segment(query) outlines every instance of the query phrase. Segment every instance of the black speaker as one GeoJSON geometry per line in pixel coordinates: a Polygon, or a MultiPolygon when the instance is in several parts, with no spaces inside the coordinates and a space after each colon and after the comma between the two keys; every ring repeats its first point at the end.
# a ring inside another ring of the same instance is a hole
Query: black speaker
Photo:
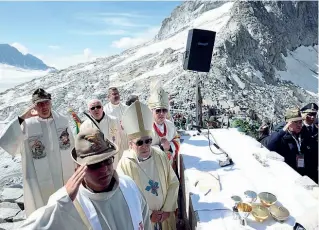
{"type": "Polygon", "coordinates": [[[184,70],[189,70],[201,72],[209,72],[212,56],[214,44],[215,40],[216,32],[212,31],[196,29],[191,29],[193,30],[189,30],[185,54],[184,59],[184,64],[183,66],[184,70]]]}

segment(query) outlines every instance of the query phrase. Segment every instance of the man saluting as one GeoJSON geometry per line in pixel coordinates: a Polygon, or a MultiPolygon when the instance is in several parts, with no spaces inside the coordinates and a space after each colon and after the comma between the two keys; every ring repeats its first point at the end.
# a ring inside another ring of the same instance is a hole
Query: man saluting
{"type": "Polygon", "coordinates": [[[132,179],[126,176],[118,176],[113,167],[114,157],[118,151],[118,147],[113,143],[104,137],[103,133],[95,127],[81,129],[75,140],[75,147],[71,152],[73,160],[77,163],[77,169],[65,186],[60,189],[50,197],[47,205],[39,209],[30,216],[21,227],[21,229],[64,229],[85,230],[89,229],[100,230],[136,230],[151,229],[149,211],[149,209],[145,199],[132,179]]]}
{"type": "Polygon", "coordinates": [[[12,121],[5,129],[0,138],[0,146],[7,152],[12,155],[19,153],[22,155],[22,163],[24,194],[24,203],[27,216],[40,207],[44,206],[52,194],[65,184],[72,175],[74,171],[74,164],[69,154],[74,145],[74,141],[71,130],[68,124],[68,119],[62,115],[52,110],[51,95],[41,88],[34,91],[32,98],[33,105],[23,114],[12,121]]]}

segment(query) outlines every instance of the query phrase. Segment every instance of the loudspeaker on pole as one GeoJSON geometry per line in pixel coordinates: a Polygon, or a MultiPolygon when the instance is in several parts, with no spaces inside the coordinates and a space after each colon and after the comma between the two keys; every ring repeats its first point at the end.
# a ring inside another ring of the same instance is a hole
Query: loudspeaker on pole
{"type": "Polygon", "coordinates": [[[186,50],[184,58],[184,62],[183,66],[184,70],[188,70],[200,72],[209,72],[212,56],[214,44],[215,40],[216,32],[212,31],[197,29],[189,30],[187,41],[186,50]]]}

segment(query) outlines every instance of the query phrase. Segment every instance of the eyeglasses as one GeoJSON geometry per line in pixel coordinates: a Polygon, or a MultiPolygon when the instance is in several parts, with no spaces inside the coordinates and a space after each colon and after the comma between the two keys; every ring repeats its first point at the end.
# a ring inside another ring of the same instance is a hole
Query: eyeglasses
{"type": "Polygon", "coordinates": [[[310,117],[314,117],[318,114],[314,112],[313,113],[309,113],[306,115],[310,117]]]}
{"type": "Polygon", "coordinates": [[[157,109],[155,110],[156,114],[163,113],[167,113],[168,110],[166,109],[157,109]]]}
{"type": "Polygon", "coordinates": [[[47,101],[44,101],[36,103],[37,106],[40,107],[46,106],[50,104],[50,100],[45,100],[47,101]]]}
{"type": "Polygon", "coordinates": [[[103,107],[99,105],[98,106],[94,106],[90,108],[90,110],[101,109],[103,107]]]}
{"type": "Polygon", "coordinates": [[[132,142],[137,146],[141,146],[145,143],[147,145],[152,143],[152,138],[148,138],[150,139],[143,140],[139,140],[135,142],[132,142]]]}
{"type": "Polygon", "coordinates": [[[95,164],[89,165],[86,166],[91,170],[95,170],[100,168],[104,166],[108,166],[112,164],[113,164],[114,160],[114,157],[111,157],[101,162],[95,164]]]}

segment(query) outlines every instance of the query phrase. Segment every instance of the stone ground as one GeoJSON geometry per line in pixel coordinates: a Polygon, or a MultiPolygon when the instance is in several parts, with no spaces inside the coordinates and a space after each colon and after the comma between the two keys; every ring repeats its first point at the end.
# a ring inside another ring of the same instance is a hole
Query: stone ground
{"type": "Polygon", "coordinates": [[[25,219],[24,203],[23,194],[23,189],[21,185],[13,185],[7,188],[4,188],[0,194],[0,230],[11,230],[16,229],[22,224],[25,219]]]}

